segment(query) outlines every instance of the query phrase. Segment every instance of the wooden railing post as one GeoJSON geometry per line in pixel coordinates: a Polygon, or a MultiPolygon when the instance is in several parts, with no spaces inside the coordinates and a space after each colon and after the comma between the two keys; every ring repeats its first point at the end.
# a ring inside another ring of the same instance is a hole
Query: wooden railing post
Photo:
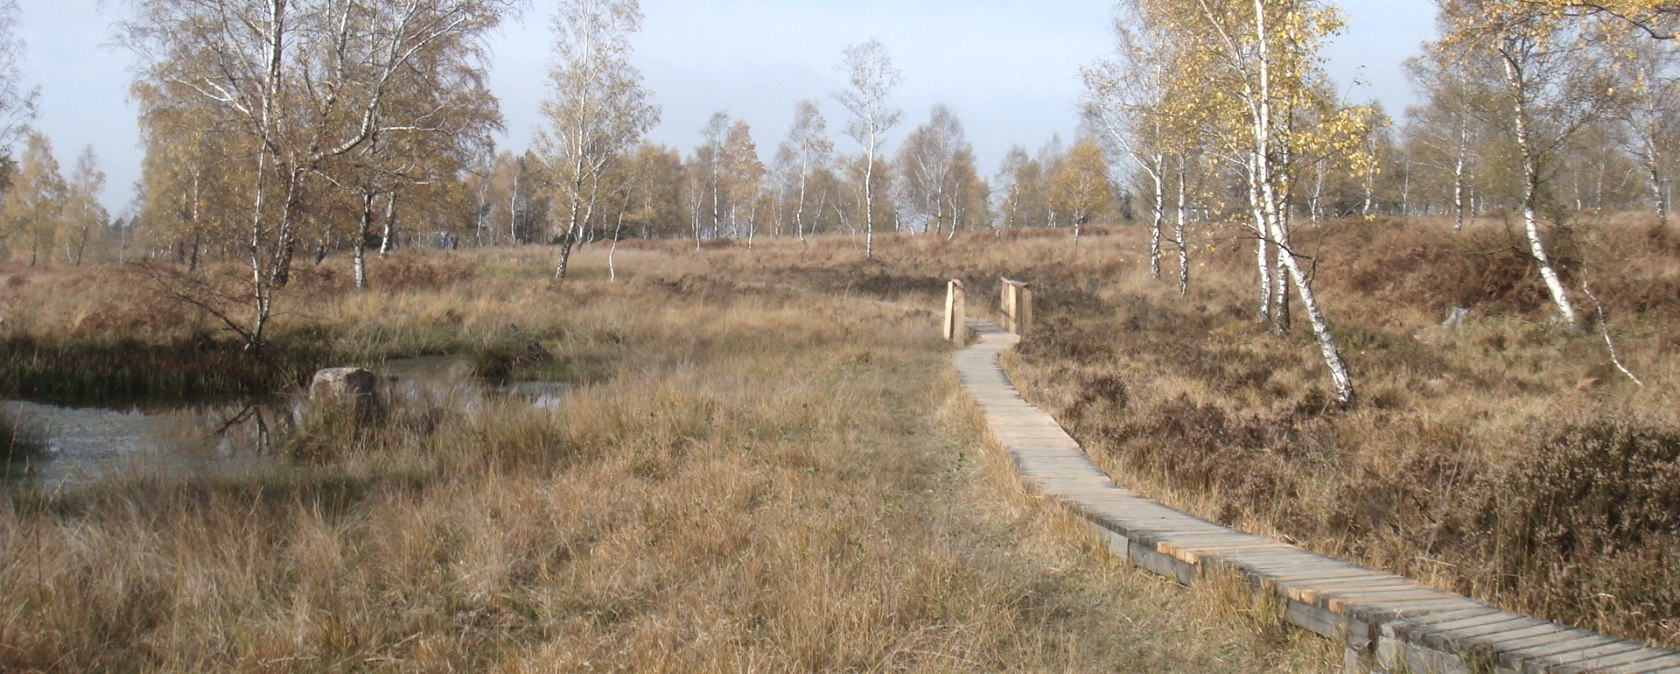
{"type": "Polygon", "coordinates": [[[1019,288],[1017,299],[1017,327],[1016,334],[1022,338],[1026,338],[1031,327],[1033,316],[1033,300],[1031,286],[1023,282],[1019,288]]]}
{"type": "Polygon", "coordinates": [[[960,348],[964,347],[967,335],[966,322],[965,292],[963,284],[960,280],[951,280],[948,285],[948,293],[943,330],[943,338],[960,348]]]}
{"type": "Polygon", "coordinates": [[[1024,338],[1030,329],[1032,314],[1032,296],[1029,284],[1002,278],[1001,312],[1005,330],[1024,338]]]}

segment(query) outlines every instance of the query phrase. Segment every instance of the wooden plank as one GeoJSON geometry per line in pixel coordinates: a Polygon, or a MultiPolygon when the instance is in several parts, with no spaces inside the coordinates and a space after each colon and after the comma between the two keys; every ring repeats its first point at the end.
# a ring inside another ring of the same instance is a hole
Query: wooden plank
{"type": "Polygon", "coordinates": [[[1661,664],[1673,656],[1670,652],[1643,646],[1638,650],[1596,658],[1589,660],[1559,667],[1558,671],[1567,674],[1602,674],[1608,672],[1624,673],[1652,663],[1661,664]]]}
{"type": "Polygon", "coordinates": [[[1664,656],[1654,660],[1645,661],[1634,664],[1618,667],[1607,670],[1608,674],[1669,674],[1680,672],[1680,656],[1668,651],[1664,656]]]}
{"type": "Polygon", "coordinates": [[[1275,583],[1293,580],[1322,579],[1353,577],[1378,577],[1384,574],[1353,565],[1320,558],[1298,550],[1288,551],[1255,550],[1219,556],[1218,564],[1246,574],[1262,577],[1275,583]]]}
{"type": "Polygon", "coordinates": [[[1344,608],[1366,621],[1377,624],[1388,624],[1415,617],[1443,614],[1471,610],[1494,610],[1481,602],[1458,596],[1440,599],[1398,600],[1369,604],[1353,603],[1344,608]]]}
{"type": "Polygon", "coordinates": [[[1207,560],[1220,557],[1227,554],[1267,549],[1288,549],[1288,545],[1263,539],[1255,542],[1235,542],[1223,544],[1208,544],[1178,541],[1171,544],[1163,551],[1187,562],[1199,564],[1207,560]]]}
{"type": "Polygon", "coordinates": [[[1523,640],[1531,643],[1524,646],[1516,646],[1511,643],[1502,644],[1497,656],[1500,666],[1518,672],[1543,672],[1558,664],[1558,658],[1589,649],[1628,643],[1613,638],[1579,629],[1571,628],[1564,633],[1551,636],[1548,641],[1539,641],[1535,639],[1523,640]]]}
{"type": "Polygon", "coordinates": [[[1438,649],[1456,653],[1463,653],[1467,651],[1468,640],[1474,637],[1481,637],[1534,628],[1543,622],[1529,617],[1511,613],[1502,613],[1494,616],[1433,626],[1412,632],[1409,641],[1418,641],[1438,649]]]}
{"type": "Polygon", "coordinates": [[[1362,587],[1381,587],[1402,584],[1408,587],[1421,587],[1421,585],[1409,579],[1391,574],[1372,571],[1367,575],[1353,576],[1321,580],[1280,580],[1275,584],[1280,588],[1291,590],[1303,588],[1320,589],[1326,592],[1351,588],[1356,589],[1362,587]]]}
{"type": "Polygon", "coordinates": [[[1559,629],[1547,634],[1521,639],[1510,639],[1501,642],[1500,647],[1503,652],[1517,654],[1527,657],[1540,657],[1558,654],[1606,644],[1616,640],[1610,637],[1583,629],[1559,625],[1559,629]]]}
{"type": "Polygon", "coordinates": [[[1559,633],[1564,632],[1568,629],[1555,623],[1532,619],[1539,623],[1523,627],[1516,627],[1500,631],[1485,632],[1480,634],[1474,634],[1464,638],[1459,649],[1466,652],[1479,652],[1500,654],[1510,652],[1514,650],[1509,644],[1516,641],[1524,641],[1537,637],[1548,637],[1556,638],[1559,633]]]}
{"type": "Polygon", "coordinates": [[[1395,625],[1396,634],[1404,639],[1406,633],[1421,631],[1435,625],[1461,623],[1467,620],[1485,620],[1491,618],[1502,618],[1515,615],[1487,606],[1477,606],[1455,611],[1426,613],[1407,617],[1395,625]]]}
{"type": "Polygon", "coordinates": [[[1368,597],[1353,597],[1337,600],[1337,610],[1366,622],[1377,624],[1385,624],[1398,621],[1404,618],[1449,612],[1479,607],[1479,603],[1446,591],[1436,591],[1435,593],[1421,592],[1415,595],[1368,597]]]}
{"type": "Polygon", "coordinates": [[[1357,593],[1374,594],[1372,593],[1414,592],[1420,588],[1414,583],[1404,579],[1380,579],[1376,580],[1356,579],[1347,579],[1343,581],[1325,581],[1334,584],[1327,586],[1320,583],[1300,581],[1278,584],[1278,591],[1285,593],[1292,599],[1316,605],[1320,604],[1319,598],[1357,593]]]}
{"type": "Polygon", "coordinates": [[[1342,617],[1313,605],[1295,601],[1287,601],[1283,618],[1290,623],[1324,637],[1340,641],[1345,637],[1346,624],[1342,617]]]}
{"type": "Polygon", "coordinates": [[[1591,647],[1564,654],[1542,656],[1536,664],[1539,671],[1550,671],[1565,674],[1585,671],[1598,663],[1603,663],[1617,656],[1622,656],[1645,650],[1643,645],[1632,642],[1606,637],[1611,642],[1601,646],[1591,647]]]}
{"type": "Polygon", "coordinates": [[[1380,605],[1386,602],[1400,600],[1417,600],[1446,599],[1456,595],[1436,589],[1421,586],[1411,591],[1337,595],[1337,594],[1327,595],[1327,599],[1322,604],[1336,613],[1348,613],[1351,607],[1358,605],[1380,605]]]}

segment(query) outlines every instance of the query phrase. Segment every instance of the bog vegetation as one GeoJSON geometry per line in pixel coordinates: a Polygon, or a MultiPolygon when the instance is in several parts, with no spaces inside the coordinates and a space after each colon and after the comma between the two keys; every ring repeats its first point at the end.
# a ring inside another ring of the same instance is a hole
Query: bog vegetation
{"type": "MultiPolygon", "coordinates": [[[[140,472],[64,493],[10,490],[0,504],[0,669],[95,671],[939,671],[1338,671],[1340,651],[1296,633],[1234,593],[1184,590],[1114,562],[1081,522],[1022,494],[1004,458],[983,443],[928,317],[918,311],[741,282],[726,270],[754,262],[739,250],[692,258],[677,244],[627,253],[633,277],[610,283],[599,249],[585,249],[563,291],[546,286],[553,259],[540,247],[424,256],[461,272],[399,289],[359,293],[342,277],[312,300],[313,315],[284,314],[279,335],[304,325],[348,353],[402,353],[446,335],[466,335],[504,353],[510,326],[555,354],[555,364],[530,364],[513,376],[552,376],[550,366],[585,373],[561,407],[548,411],[512,399],[471,407],[445,397],[394,407],[377,423],[313,414],[278,449],[290,459],[269,471],[231,478],[180,479],[140,472]]],[[[104,305],[103,291],[66,296],[35,317],[71,336],[70,319],[104,305]]],[[[100,267],[100,290],[129,286],[125,270],[100,267]]],[[[846,242],[823,242],[838,258],[856,255],[846,242]]],[[[159,316],[158,334],[178,329],[159,316]]]]}
{"type": "MultiPolygon", "coordinates": [[[[1454,0],[1438,3],[1440,35],[1407,64],[1420,104],[1399,112],[1343,97],[1324,72],[1320,50],[1346,18],[1324,0],[1125,0],[1116,5],[1113,53],[1092,55],[1078,136],[1014,148],[997,168],[979,166],[956,110],[940,105],[906,129],[889,45],[867,39],[835,55],[843,89],[811,92],[775,150],[762,152],[748,121],[716,114],[689,151],[646,141],[661,112],[634,65],[637,0],[565,0],[555,9],[555,57],[541,135],[531,148],[494,148],[500,105],[485,87],[486,35],[527,6],[512,0],[133,1],[112,38],[132,52],[146,159],[133,210],[113,220],[96,199],[105,181],[91,148],[65,177],[47,137],[31,128],[33,93],[18,77],[17,3],[0,0],[0,395],[58,399],[186,399],[233,394],[287,395],[320,364],[464,353],[486,378],[559,377],[587,385],[558,417],[514,408],[472,413],[448,405],[399,411],[371,430],[330,417],[308,423],[288,450],[304,468],[230,484],[117,483],[66,497],[20,496],[5,501],[7,600],[0,657],[47,669],[67,653],[86,669],[139,661],[158,668],[376,666],[390,659],[517,668],[577,657],[603,667],[1000,668],[1062,662],[1054,632],[1070,602],[1039,604],[1039,577],[1003,543],[1033,511],[975,493],[955,506],[929,497],[978,464],[935,348],[909,317],[775,290],[886,299],[932,308],[947,277],[984,289],[1000,274],[1038,283],[1044,327],[1009,362],[1015,376],[1120,475],[1170,502],[1530,611],[1664,644],[1680,645],[1674,352],[1680,245],[1668,208],[1680,134],[1680,12],[1652,0],[1454,0]],[[684,644],[676,661],[636,661],[649,644],[684,644]],[[762,595],[728,591],[786,577],[787,589],[762,595]],[[819,98],[838,102],[836,144],[819,98]],[[970,521],[979,539],[949,537],[970,521]],[[535,342],[558,358],[526,358],[535,342]]],[[[8,457],[39,457],[40,440],[1,421],[8,457]]]]}

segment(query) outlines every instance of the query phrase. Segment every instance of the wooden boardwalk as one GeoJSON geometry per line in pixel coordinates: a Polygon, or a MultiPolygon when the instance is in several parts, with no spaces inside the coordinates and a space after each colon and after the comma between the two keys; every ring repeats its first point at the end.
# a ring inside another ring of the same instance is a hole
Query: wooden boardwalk
{"type": "Polygon", "coordinates": [[[1008,452],[1028,486],[1077,510],[1105,536],[1112,551],[1136,565],[1188,585],[1210,577],[1236,576],[1258,592],[1273,593],[1288,622],[1347,645],[1348,672],[1469,673],[1473,672],[1550,673],[1600,672],[1621,674],[1680,673],[1680,654],[1496,609],[1487,604],[1394,575],[1305,551],[1301,548],[1224,527],[1153,502],[1115,484],[1048,414],[1024,402],[997,363],[998,354],[1019,340],[992,323],[968,321],[979,339],[953,357],[961,382],[982,411],[993,436],[1008,452]]]}

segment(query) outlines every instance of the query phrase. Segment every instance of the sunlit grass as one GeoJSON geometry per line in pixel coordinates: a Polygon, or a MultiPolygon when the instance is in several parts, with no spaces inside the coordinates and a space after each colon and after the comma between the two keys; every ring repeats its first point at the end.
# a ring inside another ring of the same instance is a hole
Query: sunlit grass
{"type": "Polygon", "coordinates": [[[547,411],[507,398],[470,406],[446,399],[396,407],[375,423],[307,423],[308,460],[272,474],[213,479],[120,478],[66,494],[15,494],[0,504],[0,669],[108,671],[1156,671],[1219,672],[1340,670],[1338,649],[1275,631],[1207,591],[1187,591],[1111,560],[1078,519],[1024,494],[1000,454],[980,439],[975,413],[958,390],[933,320],[911,310],[790,290],[791,278],[737,288],[759,261],[742,251],[679,256],[659,250],[619,250],[620,283],[608,283],[590,249],[564,288],[547,283],[545,249],[467,253],[455,264],[496,269],[409,288],[394,284],[368,292],[313,290],[315,302],[286,320],[338,336],[342,350],[370,355],[451,350],[514,337],[540,345],[558,368],[579,383],[560,407],[547,411]]]}

